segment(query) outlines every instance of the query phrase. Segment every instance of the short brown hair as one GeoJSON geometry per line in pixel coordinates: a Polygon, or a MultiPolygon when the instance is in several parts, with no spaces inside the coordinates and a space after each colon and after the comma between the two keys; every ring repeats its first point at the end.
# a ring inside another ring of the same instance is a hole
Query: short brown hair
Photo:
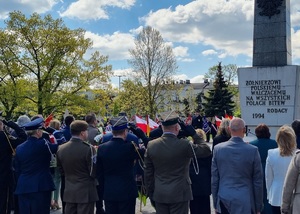
{"type": "Polygon", "coordinates": [[[71,134],[77,136],[83,131],[86,131],[88,128],[88,123],[82,120],[75,120],[71,123],[70,128],[71,134]]]}
{"type": "Polygon", "coordinates": [[[292,156],[296,148],[296,137],[294,132],[292,128],[286,125],[282,126],[282,128],[281,126],[277,132],[276,139],[280,153],[281,156],[292,156]]]}
{"type": "Polygon", "coordinates": [[[265,138],[269,139],[271,135],[269,129],[267,125],[262,123],[263,124],[259,124],[255,129],[255,132],[256,136],[259,140],[261,138],[265,138]]]}

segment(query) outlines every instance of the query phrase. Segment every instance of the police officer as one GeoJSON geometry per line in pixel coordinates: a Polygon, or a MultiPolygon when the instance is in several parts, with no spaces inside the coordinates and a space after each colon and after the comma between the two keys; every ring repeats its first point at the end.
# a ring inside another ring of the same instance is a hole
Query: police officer
{"type": "Polygon", "coordinates": [[[43,118],[38,118],[24,125],[24,128],[28,136],[27,140],[16,148],[15,165],[16,171],[19,176],[15,193],[18,197],[19,201],[19,214],[44,214],[50,213],[51,192],[55,189],[50,170],[50,162],[57,150],[57,144],[51,144],[46,139],[42,138],[44,121],[43,118]]]}
{"type": "Polygon", "coordinates": [[[97,169],[98,179],[104,187],[104,193],[103,197],[105,205],[105,210],[107,214],[134,214],[135,212],[136,197],[138,196],[138,192],[136,182],[134,176],[134,162],[139,156],[135,143],[126,141],[126,139],[128,132],[128,119],[124,116],[119,116],[111,119],[113,137],[110,141],[100,145],[98,149],[97,160],[97,169]]]}

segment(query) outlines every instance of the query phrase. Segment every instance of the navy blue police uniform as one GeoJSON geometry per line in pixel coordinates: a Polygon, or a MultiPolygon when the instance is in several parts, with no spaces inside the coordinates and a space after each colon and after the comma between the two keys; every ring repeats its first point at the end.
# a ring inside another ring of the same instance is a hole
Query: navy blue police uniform
{"type": "MultiPolygon", "coordinates": [[[[16,150],[15,163],[15,167],[19,177],[15,193],[17,196],[18,194],[20,214],[45,214],[50,213],[51,193],[55,188],[50,171],[50,162],[53,155],[57,150],[58,144],[51,144],[43,138],[38,138],[33,135],[28,137],[27,141],[18,146],[16,150]]],[[[24,125],[25,131],[29,131],[42,129],[44,123],[43,118],[38,118],[24,125]]]]}
{"type": "MultiPolygon", "coordinates": [[[[104,188],[103,198],[105,203],[105,210],[107,214],[135,214],[135,209],[136,197],[138,196],[138,192],[136,182],[134,176],[134,163],[138,156],[135,144],[118,137],[113,136],[113,138],[109,141],[100,145],[98,149],[97,158],[97,168],[98,180],[104,188]]],[[[112,130],[123,130],[127,129],[127,118],[122,116],[111,119],[112,126],[112,130]]]]}

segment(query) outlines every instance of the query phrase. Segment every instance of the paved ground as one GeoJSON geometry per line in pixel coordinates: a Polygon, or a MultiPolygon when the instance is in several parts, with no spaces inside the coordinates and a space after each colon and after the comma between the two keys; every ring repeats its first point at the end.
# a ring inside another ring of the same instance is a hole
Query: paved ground
{"type": "MultiPolygon", "coordinates": [[[[150,201],[148,199],[145,207],[143,204],[140,210],[140,206],[140,201],[141,200],[137,199],[136,204],[136,214],[154,214],[156,213],[154,208],[151,205],[150,201]]],[[[60,210],[55,210],[57,211],[52,211],[49,213],[54,214],[60,214],[63,212],[60,210]]]]}
{"type": "MultiPolygon", "coordinates": [[[[136,204],[136,212],[134,213],[139,214],[156,214],[155,210],[151,205],[150,201],[148,199],[146,205],[147,206],[141,205],[141,208],[140,206],[140,201],[141,200],[137,199],[136,204]]],[[[62,211],[61,210],[57,210],[55,211],[51,211],[50,214],[62,214],[62,211]]],[[[215,212],[213,212],[213,208],[211,214],[215,214],[215,212]]],[[[211,201],[211,208],[212,206],[212,199],[211,201]]]]}

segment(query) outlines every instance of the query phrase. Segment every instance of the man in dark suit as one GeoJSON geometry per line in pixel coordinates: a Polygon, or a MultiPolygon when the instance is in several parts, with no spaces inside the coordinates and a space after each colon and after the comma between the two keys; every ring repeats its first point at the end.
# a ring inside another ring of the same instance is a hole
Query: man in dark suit
{"type": "Polygon", "coordinates": [[[57,164],[65,178],[65,182],[64,197],[63,199],[66,204],[65,213],[90,214],[94,214],[94,209],[95,203],[98,199],[96,187],[97,183],[96,178],[96,152],[93,146],[85,142],[88,138],[88,124],[84,121],[80,120],[76,120],[71,123],[70,128],[72,136],[70,141],[60,146],[57,153],[57,164]]]}
{"type": "Polygon", "coordinates": [[[163,134],[162,136],[149,142],[145,155],[145,170],[144,168],[145,183],[149,197],[155,201],[156,210],[158,214],[188,214],[189,202],[192,198],[191,183],[189,176],[189,167],[191,158],[196,156],[199,157],[208,157],[211,153],[210,148],[206,145],[196,133],[194,129],[190,126],[190,130],[187,130],[194,140],[194,145],[187,139],[182,138],[180,139],[177,138],[180,128],[179,121],[179,115],[173,111],[171,112],[166,112],[161,114],[163,134]]]}
{"type": "Polygon", "coordinates": [[[110,120],[112,127],[112,132],[113,136],[111,140],[100,145],[98,149],[97,160],[97,172],[99,181],[104,188],[103,198],[105,203],[105,210],[107,214],[134,214],[135,212],[136,197],[138,196],[138,192],[136,182],[134,176],[134,163],[138,157],[138,150],[135,143],[130,141],[125,141],[128,133],[128,122],[126,116],[118,116],[110,120]]]}
{"type": "Polygon", "coordinates": [[[260,213],[263,207],[263,174],[260,157],[257,147],[244,142],[243,139],[246,129],[244,119],[236,118],[230,121],[229,128],[232,136],[229,141],[216,145],[213,152],[212,167],[212,192],[214,207],[218,213],[223,213],[238,214],[245,213],[249,214],[260,213]]]}

